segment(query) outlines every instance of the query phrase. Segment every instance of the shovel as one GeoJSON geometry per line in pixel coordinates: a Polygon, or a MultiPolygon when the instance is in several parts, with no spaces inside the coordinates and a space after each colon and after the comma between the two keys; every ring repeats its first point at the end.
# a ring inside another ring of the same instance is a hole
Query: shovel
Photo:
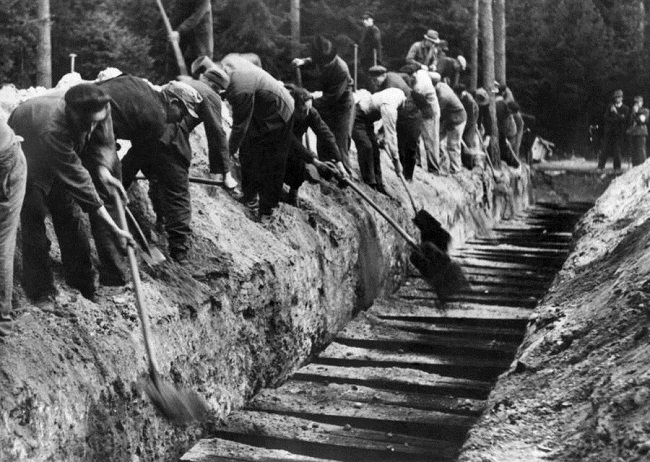
{"type": "Polygon", "coordinates": [[[153,267],[167,260],[158,248],[154,246],[150,246],[139,224],[128,207],[129,206],[124,206],[128,223],[134,237],[144,252],[142,255],[144,261],[151,267],[153,267]]]}
{"type": "Polygon", "coordinates": [[[450,296],[469,287],[469,284],[460,266],[431,241],[425,241],[419,244],[410,235],[355,184],[348,179],[339,177],[339,182],[348,186],[353,190],[385,219],[407,242],[411,246],[413,251],[410,256],[410,260],[419,271],[422,277],[435,291],[440,301],[444,304],[450,296]]]}
{"type": "Polygon", "coordinates": [[[439,221],[433,217],[430,213],[423,209],[418,208],[405,179],[401,172],[398,176],[407,193],[414,211],[415,215],[413,222],[420,230],[421,234],[421,240],[425,242],[431,242],[437,247],[444,252],[448,252],[449,245],[451,241],[451,235],[444,229],[439,221]]]}
{"type": "MultiPolygon", "coordinates": [[[[132,246],[128,246],[127,249],[135,294],[136,304],[141,324],[147,357],[149,365],[149,379],[143,388],[157,409],[168,419],[177,423],[187,423],[206,420],[209,416],[209,409],[206,402],[197,393],[189,391],[179,391],[170,385],[162,381],[155,361],[151,338],[149,319],[143,300],[140,276],[135,252],[132,246]]],[[[121,228],[127,231],[128,227],[124,205],[117,191],[113,191],[117,206],[121,228]]]]}

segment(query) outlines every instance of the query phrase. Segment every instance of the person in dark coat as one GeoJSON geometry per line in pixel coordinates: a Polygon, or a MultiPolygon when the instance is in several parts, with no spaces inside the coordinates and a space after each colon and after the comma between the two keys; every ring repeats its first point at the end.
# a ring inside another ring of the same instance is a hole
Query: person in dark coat
{"type": "Polygon", "coordinates": [[[311,164],[326,178],[331,174],[324,162],[331,162],[337,167],[339,177],[346,178],[347,173],[342,163],[334,135],[322,119],[312,104],[313,97],[308,91],[293,84],[287,84],[286,86],[294,99],[295,104],[293,132],[284,181],[290,188],[287,202],[291,205],[297,205],[298,190],[307,177],[306,172],[306,165],[311,164]],[[311,149],[303,144],[302,139],[308,129],[312,130],[316,136],[318,154],[314,153],[311,149]]]}
{"type": "Polygon", "coordinates": [[[311,57],[303,59],[297,58],[293,60],[293,65],[300,66],[311,63],[317,66],[319,73],[320,88],[322,92],[322,96],[314,100],[313,104],[336,138],[341,159],[348,173],[352,173],[349,152],[350,139],[354,117],[354,99],[352,87],[353,83],[347,64],[337,54],[332,42],[321,36],[317,36],[311,41],[311,57]]]}
{"type": "Polygon", "coordinates": [[[189,247],[191,211],[188,178],[188,170],[192,152],[181,152],[174,148],[173,143],[181,120],[187,114],[198,118],[195,108],[203,100],[196,91],[188,85],[173,81],[163,87],[163,91],[156,91],[144,80],[134,76],[122,75],[97,84],[110,96],[115,138],[131,141],[132,146],[122,160],[122,176],[124,187],[129,188],[139,170],[153,183],[159,201],[152,197],[159,222],[164,222],[168,237],[169,254],[174,260],[181,261],[186,258],[189,247]]]}
{"type": "Polygon", "coordinates": [[[359,43],[359,84],[359,88],[368,88],[369,83],[369,78],[367,74],[367,70],[374,65],[382,64],[382,52],[381,33],[379,29],[374,23],[374,18],[371,12],[365,12],[362,17],[364,28],[359,43]]]}
{"type": "Polygon", "coordinates": [[[643,107],[643,97],[639,95],[634,97],[634,103],[630,115],[630,123],[627,132],[630,142],[632,165],[635,166],[642,164],[646,159],[646,141],[648,134],[648,120],[650,117],[650,109],[643,107]]]}
{"type": "Polygon", "coordinates": [[[14,255],[20,213],[25,193],[27,170],[25,157],[20,144],[21,138],[17,136],[4,120],[0,120],[0,337],[9,335],[12,329],[12,318],[10,314],[12,310],[14,255]]]}
{"type": "Polygon", "coordinates": [[[221,61],[220,65],[213,68],[218,78],[211,80],[211,86],[216,92],[224,91],[225,97],[231,105],[233,113],[233,125],[229,142],[230,156],[235,155],[238,151],[241,167],[241,184],[244,195],[244,200],[250,208],[254,209],[259,195],[259,218],[269,217],[277,206],[282,189],[294,120],[294,101],[285,86],[269,74],[249,61],[237,56],[229,56],[221,61]]]}
{"type": "Polygon", "coordinates": [[[613,93],[612,102],[608,108],[604,115],[604,131],[603,146],[599,157],[598,168],[600,170],[604,169],[608,158],[610,154],[613,159],[613,165],[615,170],[621,170],[621,153],[625,139],[625,133],[628,121],[629,113],[629,107],[623,104],[623,91],[619,89],[613,93]]]}
{"type": "MultiPolygon", "coordinates": [[[[23,148],[28,166],[26,192],[21,215],[23,267],[23,287],[28,297],[38,304],[49,301],[56,291],[49,261],[50,242],[46,236],[45,219],[49,209],[59,244],[66,283],[80,291],[83,296],[92,300],[95,296],[94,274],[92,270],[90,241],[83,223],[80,209],[90,214],[91,220],[97,218],[103,220],[114,235],[132,242],[130,234],[120,229],[109,214],[93,182],[92,175],[97,178],[97,184],[104,188],[107,196],[109,189],[115,188],[126,201],[126,193],[119,180],[110,173],[118,162],[113,135],[110,101],[110,97],[95,84],[85,83],[71,87],[64,95],[58,93],[36,97],[20,104],[11,114],[8,122],[16,134],[24,138],[23,148]]],[[[99,243],[103,237],[95,235],[95,243],[99,243]]]]}
{"type": "Polygon", "coordinates": [[[403,172],[404,176],[407,180],[412,180],[417,159],[419,152],[418,142],[422,123],[422,115],[413,98],[413,93],[411,88],[406,82],[402,76],[394,72],[388,72],[386,68],[382,66],[375,66],[369,70],[372,80],[373,86],[378,92],[390,88],[396,88],[403,92],[406,98],[404,104],[399,107],[397,122],[397,135],[399,158],[404,170],[403,172]]]}
{"type": "Polygon", "coordinates": [[[199,56],[206,56],[212,59],[214,49],[213,26],[212,9],[210,0],[176,0],[170,18],[170,22],[173,30],[174,30],[172,39],[178,40],[188,69],[192,62],[199,56]]]}

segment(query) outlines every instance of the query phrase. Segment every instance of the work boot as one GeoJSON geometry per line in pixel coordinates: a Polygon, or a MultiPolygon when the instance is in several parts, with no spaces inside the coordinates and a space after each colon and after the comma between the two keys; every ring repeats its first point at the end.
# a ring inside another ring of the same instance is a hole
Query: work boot
{"type": "Polygon", "coordinates": [[[251,197],[244,195],[242,195],[241,201],[246,207],[252,211],[256,211],[259,207],[259,199],[257,195],[251,197]]]}
{"type": "Polygon", "coordinates": [[[298,189],[292,188],[291,188],[287,194],[286,199],[286,203],[292,206],[297,207],[298,205],[298,189]]]}
{"type": "Polygon", "coordinates": [[[378,185],[374,185],[374,189],[378,192],[390,198],[391,198],[391,195],[388,193],[383,184],[376,184],[378,185]]]}

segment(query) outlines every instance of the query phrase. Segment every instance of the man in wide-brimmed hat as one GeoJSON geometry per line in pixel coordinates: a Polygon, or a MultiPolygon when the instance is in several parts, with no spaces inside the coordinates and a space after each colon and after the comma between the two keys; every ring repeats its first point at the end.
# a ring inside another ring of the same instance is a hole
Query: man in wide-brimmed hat
{"type": "Polygon", "coordinates": [[[438,58],[438,54],[436,46],[441,41],[438,32],[430,28],[424,36],[423,40],[414,43],[409,50],[406,57],[406,63],[409,64],[417,63],[425,70],[436,71],[438,58]]]}

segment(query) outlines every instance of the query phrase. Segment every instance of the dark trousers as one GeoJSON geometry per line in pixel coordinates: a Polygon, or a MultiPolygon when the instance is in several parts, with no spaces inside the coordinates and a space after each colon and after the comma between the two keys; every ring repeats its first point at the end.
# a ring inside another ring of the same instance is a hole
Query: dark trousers
{"type": "Polygon", "coordinates": [[[604,135],[602,148],[599,156],[598,169],[604,169],[608,158],[611,154],[614,169],[621,169],[621,154],[624,140],[622,134],[617,132],[611,132],[604,135]]]}
{"type": "Polygon", "coordinates": [[[150,194],[156,214],[162,213],[162,217],[158,216],[158,219],[164,218],[170,254],[189,250],[189,239],[191,235],[191,199],[189,189],[189,165],[187,160],[179,153],[171,147],[158,144],[157,148],[134,146],[129,150],[122,160],[123,185],[128,188],[139,170],[150,180],[150,187],[154,191],[150,194]]]}
{"type": "Polygon", "coordinates": [[[373,186],[383,185],[380,152],[374,128],[374,123],[358,109],[355,119],[352,132],[352,138],[357,149],[359,167],[362,179],[367,184],[373,186]]]}
{"type": "Polygon", "coordinates": [[[246,136],[240,148],[241,180],[242,191],[247,200],[259,195],[259,213],[263,215],[270,215],[273,208],[277,207],[284,180],[286,165],[289,154],[293,125],[293,117],[280,128],[258,137],[246,136]]]}
{"type": "MultiPolygon", "coordinates": [[[[330,129],[335,137],[337,146],[338,147],[342,162],[348,172],[351,172],[351,162],[349,156],[349,150],[352,128],[354,122],[355,112],[355,105],[352,91],[346,91],[341,97],[334,107],[325,107],[321,105],[315,104],[315,107],[323,120],[330,129]]],[[[319,148],[318,152],[326,151],[319,148]]],[[[330,159],[320,159],[325,161],[330,159]]]]}
{"type": "Polygon", "coordinates": [[[71,195],[59,183],[55,182],[49,194],[28,181],[21,217],[23,264],[23,287],[28,297],[35,299],[55,291],[49,255],[51,243],[46,235],[45,219],[49,210],[61,253],[65,279],[68,284],[85,293],[94,291],[94,277],[91,260],[91,249],[87,229],[82,222],[82,212],[71,195]]]}
{"type": "Polygon", "coordinates": [[[0,153],[0,316],[7,317],[12,307],[12,302],[14,271],[14,256],[17,232],[22,204],[25,193],[26,175],[27,170],[26,161],[19,142],[16,141],[12,146],[0,153]]]}
{"type": "Polygon", "coordinates": [[[301,156],[298,148],[293,146],[293,142],[300,142],[294,137],[291,148],[289,150],[285,171],[284,182],[292,189],[299,189],[305,179],[305,161],[301,156]]]}
{"type": "Polygon", "coordinates": [[[421,118],[417,115],[398,118],[396,128],[398,143],[398,148],[400,160],[403,168],[403,175],[408,180],[412,179],[416,163],[419,156],[419,148],[418,144],[421,126],[421,118]]]}
{"type": "Polygon", "coordinates": [[[630,144],[632,164],[634,166],[640,165],[645,162],[646,158],[646,136],[629,136],[630,144]]]}

